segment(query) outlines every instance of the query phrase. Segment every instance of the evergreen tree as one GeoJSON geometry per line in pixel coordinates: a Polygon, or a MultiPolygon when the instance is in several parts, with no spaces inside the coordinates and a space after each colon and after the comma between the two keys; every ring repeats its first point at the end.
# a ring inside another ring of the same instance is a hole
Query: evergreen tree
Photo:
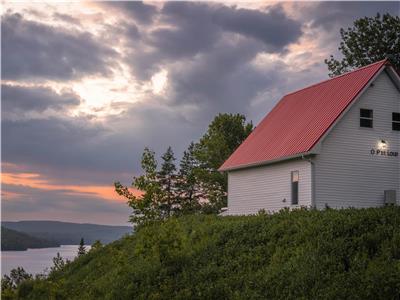
{"type": "Polygon", "coordinates": [[[168,147],[167,151],[163,154],[162,159],[162,163],[160,172],[158,172],[157,178],[163,192],[163,199],[161,207],[163,214],[167,217],[171,216],[173,210],[177,208],[176,205],[177,204],[176,197],[176,185],[175,181],[176,177],[175,171],[176,172],[175,160],[174,154],[171,147],[168,147]]]}
{"type": "Polygon", "coordinates": [[[342,40],[338,49],[343,56],[342,60],[336,60],[331,54],[330,58],[325,60],[329,70],[331,77],[342,74],[353,69],[357,68],[388,58],[393,65],[395,69],[400,70],[400,17],[387,14],[382,16],[378,13],[375,18],[366,17],[356,20],[353,27],[346,30],[341,28],[340,33],[342,40]]]}
{"type": "Polygon", "coordinates": [[[62,270],[65,266],[66,265],[66,261],[62,258],[59,252],[57,252],[57,256],[52,259],[53,261],[53,266],[50,268],[51,272],[58,271],[62,270]]]}
{"type": "Polygon", "coordinates": [[[79,257],[86,254],[86,248],[84,243],[84,239],[82,238],[81,237],[80,243],[78,249],[78,257],[79,257]]]}
{"type": "Polygon", "coordinates": [[[180,168],[177,183],[177,194],[179,198],[179,202],[182,213],[192,213],[200,210],[201,206],[199,202],[204,196],[203,191],[201,187],[201,183],[198,178],[197,173],[198,173],[199,163],[195,156],[195,145],[192,141],[186,151],[184,151],[183,156],[180,162],[180,168]]]}

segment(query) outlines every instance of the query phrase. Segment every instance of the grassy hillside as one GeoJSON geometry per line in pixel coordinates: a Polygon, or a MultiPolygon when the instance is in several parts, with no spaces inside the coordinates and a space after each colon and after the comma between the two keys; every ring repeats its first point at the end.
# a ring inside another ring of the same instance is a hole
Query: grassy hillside
{"type": "Polygon", "coordinates": [[[132,226],[115,226],[92,224],[84,224],[55,221],[19,221],[17,222],[2,222],[2,226],[14,230],[26,233],[32,236],[43,239],[54,240],[61,244],[68,245],[79,244],[81,238],[83,237],[87,244],[91,244],[95,241],[100,239],[102,243],[108,243],[116,240],[120,238],[125,234],[132,232],[132,226]]]}
{"type": "Polygon", "coordinates": [[[240,217],[191,216],[170,220],[162,224],[142,228],[136,233],[77,259],[62,271],[51,274],[49,280],[28,282],[21,286],[19,293],[21,299],[67,299],[300,299],[399,299],[400,289],[400,207],[395,207],[357,210],[353,209],[317,211],[284,211],[278,214],[240,217]]]}
{"type": "Polygon", "coordinates": [[[21,251],[26,250],[29,248],[39,248],[56,247],[60,246],[58,242],[33,237],[27,234],[6,228],[2,226],[1,229],[1,251],[19,250],[21,251]]]}

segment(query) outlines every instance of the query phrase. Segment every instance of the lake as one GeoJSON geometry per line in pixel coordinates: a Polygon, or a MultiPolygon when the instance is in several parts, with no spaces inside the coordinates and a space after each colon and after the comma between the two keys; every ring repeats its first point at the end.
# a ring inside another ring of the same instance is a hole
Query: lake
{"type": "MultiPolygon", "coordinates": [[[[62,245],[59,247],[50,248],[34,249],[29,249],[26,251],[1,251],[1,270],[2,276],[10,273],[11,269],[18,267],[23,267],[25,271],[31,274],[35,274],[42,273],[46,268],[50,268],[53,264],[52,260],[57,254],[58,251],[64,259],[72,260],[77,255],[78,245],[62,245]]],[[[86,246],[86,250],[90,248],[90,246],[86,246]]]]}

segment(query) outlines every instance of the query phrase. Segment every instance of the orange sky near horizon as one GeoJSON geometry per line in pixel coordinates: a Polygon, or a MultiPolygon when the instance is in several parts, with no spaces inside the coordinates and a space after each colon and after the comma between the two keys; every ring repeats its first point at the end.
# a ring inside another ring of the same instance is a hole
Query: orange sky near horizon
{"type": "MultiPolygon", "coordinates": [[[[1,177],[1,184],[25,186],[31,188],[51,191],[62,190],[66,195],[85,196],[92,196],[104,199],[108,201],[125,202],[127,201],[116,193],[113,185],[65,185],[57,184],[37,173],[20,173],[2,172],[1,177]]],[[[2,191],[2,195],[4,196],[4,200],[11,200],[23,196],[23,194],[2,191]]],[[[140,191],[131,189],[131,192],[138,196],[140,195],[140,191]]]]}

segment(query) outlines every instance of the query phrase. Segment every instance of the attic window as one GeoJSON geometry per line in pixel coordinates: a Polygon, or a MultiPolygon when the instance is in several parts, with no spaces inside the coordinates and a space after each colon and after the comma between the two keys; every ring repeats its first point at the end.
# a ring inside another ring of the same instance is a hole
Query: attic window
{"type": "Polygon", "coordinates": [[[392,114],[392,130],[396,131],[400,131],[400,113],[394,112],[392,114]]]}
{"type": "Polygon", "coordinates": [[[360,109],[360,127],[374,128],[373,127],[373,110],[367,109],[360,109]]]}

